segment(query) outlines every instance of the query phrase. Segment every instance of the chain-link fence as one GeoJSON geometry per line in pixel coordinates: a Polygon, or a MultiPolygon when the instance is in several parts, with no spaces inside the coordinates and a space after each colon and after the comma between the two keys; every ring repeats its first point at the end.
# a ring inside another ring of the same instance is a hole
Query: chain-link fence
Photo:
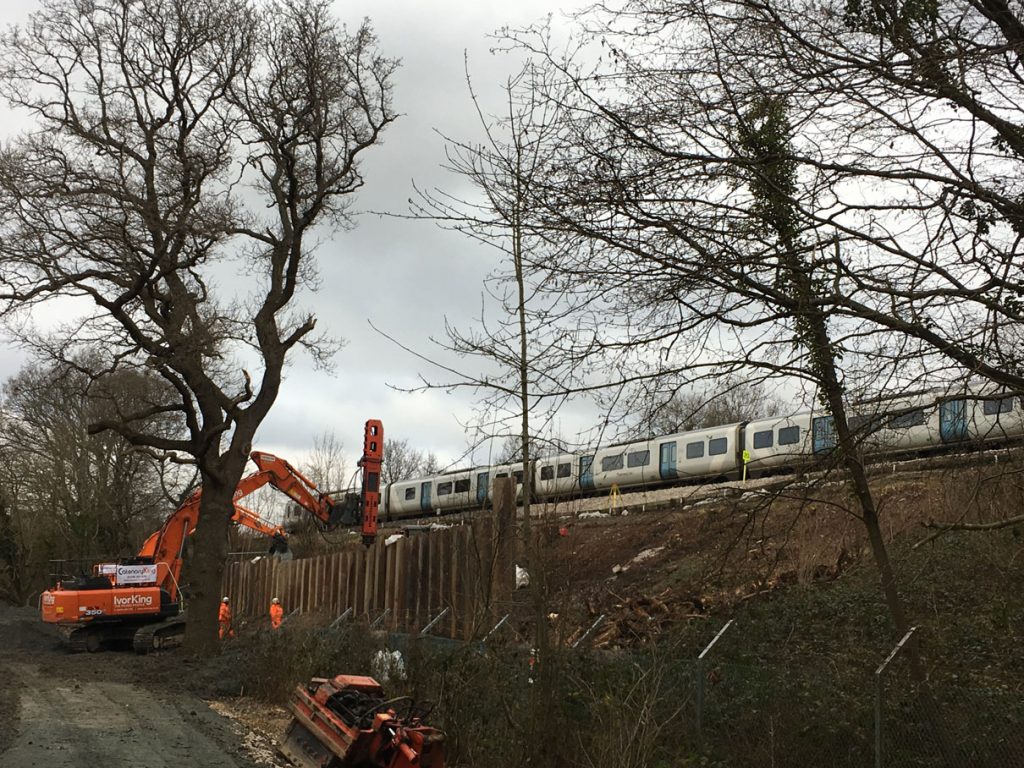
{"type": "Polygon", "coordinates": [[[394,650],[402,652],[402,675],[387,682],[389,692],[434,700],[433,724],[448,730],[453,762],[484,768],[512,768],[522,764],[592,768],[647,768],[651,766],[700,766],[704,768],[803,768],[820,765],[841,768],[1011,768],[1024,765],[1024,693],[933,682],[925,689],[911,678],[909,659],[900,651],[874,664],[807,654],[803,666],[733,661],[744,656],[724,642],[699,648],[659,644],[640,649],[601,650],[556,642],[538,653],[506,621],[471,643],[434,635],[437,615],[411,633],[383,633],[349,612],[330,622],[287,622],[281,632],[263,632],[261,636],[274,647],[259,657],[259,647],[246,651],[244,661],[266,688],[266,670],[307,658],[310,667],[284,669],[282,690],[290,690],[296,680],[334,670],[366,669],[366,658],[387,659],[394,650]]]}

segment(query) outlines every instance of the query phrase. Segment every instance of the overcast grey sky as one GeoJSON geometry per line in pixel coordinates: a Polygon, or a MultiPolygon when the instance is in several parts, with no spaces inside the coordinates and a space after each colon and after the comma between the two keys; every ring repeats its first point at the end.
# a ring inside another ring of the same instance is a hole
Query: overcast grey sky
{"type": "MultiPolygon", "coordinates": [[[[309,359],[299,355],[292,362],[278,401],[258,435],[255,445],[299,462],[316,434],[332,430],[343,443],[351,466],[361,446],[363,421],[371,417],[383,420],[386,435],[407,439],[417,448],[435,452],[445,463],[459,460],[469,443],[461,424],[472,418],[472,403],[468,394],[433,392],[412,395],[393,391],[388,385],[409,386],[426,370],[423,363],[387,342],[369,327],[370,321],[414,348],[429,351],[428,336],[442,336],[445,315],[460,326],[470,323],[479,310],[482,277],[494,267],[493,252],[432,224],[361,215],[354,229],[322,242],[317,255],[323,288],[307,302],[318,318],[318,327],[348,342],[336,356],[334,373],[316,372],[309,359]]],[[[443,173],[444,143],[436,131],[458,138],[472,138],[480,129],[466,88],[464,56],[468,61],[475,89],[485,100],[499,97],[502,84],[517,68],[517,61],[504,54],[491,54],[489,34],[504,25],[520,25],[553,14],[558,25],[562,10],[578,6],[573,0],[559,4],[530,0],[501,5],[460,0],[421,2],[409,0],[335,2],[338,18],[354,26],[365,16],[371,19],[385,53],[403,60],[395,79],[394,106],[403,116],[386,132],[384,144],[368,154],[364,168],[367,183],[356,203],[357,210],[406,212],[413,181],[422,186],[455,189],[460,181],[443,173]]],[[[24,359],[18,351],[3,343],[0,347],[0,379],[14,374],[24,359]]],[[[0,14],[2,26],[23,21],[35,3],[4,4],[0,14]]]]}

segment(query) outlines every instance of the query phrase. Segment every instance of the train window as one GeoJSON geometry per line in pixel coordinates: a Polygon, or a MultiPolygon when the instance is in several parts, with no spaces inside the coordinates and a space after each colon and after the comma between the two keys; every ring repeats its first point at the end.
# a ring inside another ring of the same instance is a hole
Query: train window
{"type": "Polygon", "coordinates": [[[753,449],[760,449],[773,447],[773,440],[774,434],[770,429],[765,431],[757,432],[753,433],[753,449]]]}
{"type": "Polygon", "coordinates": [[[984,415],[989,416],[1012,411],[1013,407],[1013,396],[993,399],[987,399],[983,401],[983,409],[984,415]]]}
{"type": "Polygon", "coordinates": [[[547,465],[541,467],[540,477],[542,481],[548,481],[554,479],[554,467],[551,465],[547,465]]]}
{"type": "Polygon", "coordinates": [[[702,458],[704,455],[704,445],[703,440],[699,442],[694,442],[686,444],[686,458],[691,459],[702,458]]]}
{"type": "Polygon", "coordinates": [[[888,422],[888,427],[892,429],[903,429],[926,424],[925,410],[921,408],[891,417],[888,422]]]}
{"type": "Polygon", "coordinates": [[[517,485],[523,485],[523,471],[519,470],[512,473],[513,476],[517,485]]]}
{"type": "Polygon", "coordinates": [[[471,483],[470,479],[466,478],[467,479],[460,479],[455,481],[454,492],[457,493],[468,493],[470,490],[471,483]]]}
{"type": "Polygon", "coordinates": [[[780,428],[778,431],[778,445],[788,445],[800,443],[800,426],[790,426],[788,427],[780,428]]]}
{"type": "Polygon", "coordinates": [[[728,448],[728,438],[723,437],[709,440],[708,449],[709,455],[721,455],[726,453],[728,448]]]}
{"type": "Polygon", "coordinates": [[[412,487],[405,490],[404,498],[406,501],[414,499],[416,494],[416,487],[412,487]]]}
{"type": "Polygon", "coordinates": [[[562,478],[571,477],[571,463],[562,463],[557,466],[557,477],[562,478]]]}
{"type": "Polygon", "coordinates": [[[507,472],[499,472],[495,474],[495,478],[504,478],[509,476],[507,472]]]}
{"type": "Polygon", "coordinates": [[[443,483],[439,483],[437,486],[437,495],[439,496],[450,495],[452,492],[452,482],[447,482],[443,483]]]}
{"type": "Polygon", "coordinates": [[[650,450],[644,450],[627,454],[627,466],[631,468],[636,467],[647,466],[650,462],[650,450]]]}
{"type": "Polygon", "coordinates": [[[618,470],[623,468],[623,454],[619,454],[612,456],[602,457],[601,468],[603,472],[618,470]]]}
{"type": "Polygon", "coordinates": [[[870,433],[879,429],[884,422],[884,415],[875,414],[873,415],[858,415],[850,416],[848,422],[850,430],[854,432],[870,433]]]}

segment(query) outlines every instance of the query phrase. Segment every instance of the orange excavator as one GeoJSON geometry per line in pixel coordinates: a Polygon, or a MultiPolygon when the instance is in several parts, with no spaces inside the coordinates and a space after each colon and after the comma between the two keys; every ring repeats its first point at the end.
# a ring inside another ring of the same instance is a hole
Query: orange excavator
{"type": "Polygon", "coordinates": [[[279,751],[298,768],[444,768],[444,733],[423,723],[423,713],[418,711],[407,697],[386,698],[380,685],[373,678],[353,675],[338,675],[331,679],[313,678],[310,684],[298,686],[288,706],[293,716],[279,751]],[[398,709],[406,709],[404,716],[398,714],[398,709]]]}
{"type": "MultiPolygon", "coordinates": [[[[144,543],[137,556],[116,563],[95,565],[92,574],[60,580],[54,588],[44,592],[40,598],[42,621],[58,625],[71,650],[95,652],[109,641],[130,640],[139,654],[179,643],[184,635],[185,619],[179,582],[186,539],[197,525],[202,489],[195,490],[144,543]]],[[[268,523],[238,504],[239,500],[268,484],[282,491],[329,528],[362,521],[363,542],[372,542],[376,534],[380,463],[383,449],[383,433],[380,421],[369,420],[365,428],[362,493],[347,494],[339,504],[329,495],[320,493],[310,480],[281,458],[256,450],[250,456],[259,469],[240,481],[233,496],[234,512],[231,520],[272,537],[272,553],[286,548],[285,530],[268,523]]]]}

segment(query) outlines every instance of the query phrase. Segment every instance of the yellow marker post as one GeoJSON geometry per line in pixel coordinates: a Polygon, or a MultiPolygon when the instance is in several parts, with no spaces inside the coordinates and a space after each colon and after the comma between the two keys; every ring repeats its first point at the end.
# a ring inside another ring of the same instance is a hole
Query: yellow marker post
{"type": "Polygon", "coordinates": [[[609,495],[609,515],[613,514],[613,510],[618,509],[620,502],[620,492],[617,484],[612,484],[609,495]]]}
{"type": "Polygon", "coordinates": [[[746,482],[747,478],[747,465],[750,460],[750,454],[749,450],[744,450],[742,453],[743,468],[742,477],[743,482],[746,482]]]}

